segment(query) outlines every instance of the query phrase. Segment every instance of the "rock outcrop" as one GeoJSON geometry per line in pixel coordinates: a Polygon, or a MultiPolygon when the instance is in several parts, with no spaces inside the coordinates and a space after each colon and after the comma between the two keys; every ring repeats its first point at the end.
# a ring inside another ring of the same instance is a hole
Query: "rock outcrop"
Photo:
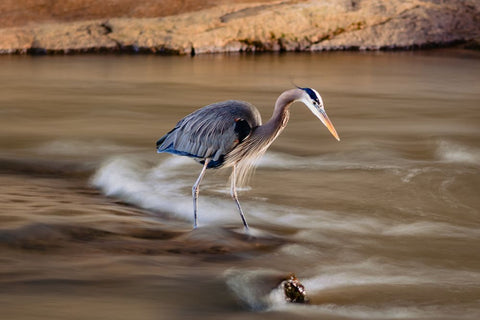
{"type": "Polygon", "coordinates": [[[208,3],[207,8],[200,10],[193,8],[184,13],[152,18],[130,17],[107,17],[99,19],[72,21],[38,22],[0,29],[0,53],[29,53],[133,52],[177,54],[193,54],[222,52],[271,51],[309,51],[354,49],[369,50],[404,48],[418,48],[462,42],[474,42],[480,38],[480,1],[476,0],[349,0],[323,0],[319,1],[296,1],[232,2],[220,5],[208,3]]]}

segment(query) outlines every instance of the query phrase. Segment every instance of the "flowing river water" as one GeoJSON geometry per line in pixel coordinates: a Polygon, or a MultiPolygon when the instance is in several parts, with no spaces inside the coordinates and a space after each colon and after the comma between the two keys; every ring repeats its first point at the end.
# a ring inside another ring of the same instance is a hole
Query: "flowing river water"
{"type": "Polygon", "coordinates": [[[223,55],[188,57],[142,56],[88,56],[0,57],[0,311],[2,319],[289,319],[480,319],[480,53],[449,49],[419,52],[223,55]],[[208,103],[230,99],[247,100],[258,107],[265,122],[270,117],[277,95],[295,84],[314,88],[321,93],[328,113],[342,139],[338,143],[302,103],[293,104],[289,125],[263,157],[250,184],[239,193],[252,234],[245,234],[228,186],[229,169],[207,172],[200,193],[199,229],[192,230],[191,188],[202,167],[190,159],[155,152],[155,141],[172,128],[181,117],[208,103]],[[278,281],[293,272],[307,289],[310,305],[285,303],[278,281]]]}

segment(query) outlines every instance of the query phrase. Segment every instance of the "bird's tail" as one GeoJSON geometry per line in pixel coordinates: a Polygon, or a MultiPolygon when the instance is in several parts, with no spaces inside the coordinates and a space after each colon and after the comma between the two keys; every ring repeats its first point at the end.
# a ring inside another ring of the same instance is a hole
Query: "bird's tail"
{"type": "Polygon", "coordinates": [[[157,152],[159,151],[159,147],[162,145],[166,138],[166,135],[165,135],[156,142],[156,146],[157,152]]]}
{"type": "MultiPolygon", "coordinates": [[[[156,142],[156,147],[157,153],[165,152],[169,152],[165,150],[168,149],[171,145],[172,140],[170,143],[164,143],[165,141],[171,134],[176,128],[174,128],[162,137],[156,142]]],[[[171,140],[170,138],[169,140],[171,140]]]]}

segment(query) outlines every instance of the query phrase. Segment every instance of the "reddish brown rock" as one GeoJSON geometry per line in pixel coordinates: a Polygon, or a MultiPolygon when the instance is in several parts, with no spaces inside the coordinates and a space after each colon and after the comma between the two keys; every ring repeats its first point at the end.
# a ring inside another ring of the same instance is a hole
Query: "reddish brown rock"
{"type": "MultiPolygon", "coordinates": [[[[192,0],[183,2],[185,6],[167,6],[171,1],[147,1],[140,4],[132,0],[111,0],[94,9],[88,6],[81,15],[77,9],[80,3],[88,4],[89,0],[60,2],[65,7],[38,8],[39,17],[29,17],[26,10],[23,17],[27,22],[16,16],[15,10],[8,11],[8,2],[13,9],[15,1],[8,1],[1,9],[6,18],[2,25],[11,27],[0,29],[0,53],[62,53],[116,51],[187,54],[248,51],[305,51],[359,49],[417,48],[471,41],[480,37],[480,2],[473,0],[455,0],[443,1],[425,0],[389,1],[385,0],[373,1],[362,0],[340,1],[336,0],[314,1],[208,1],[196,2],[192,0]]],[[[17,3],[40,3],[44,2],[22,0],[17,3]]]]}

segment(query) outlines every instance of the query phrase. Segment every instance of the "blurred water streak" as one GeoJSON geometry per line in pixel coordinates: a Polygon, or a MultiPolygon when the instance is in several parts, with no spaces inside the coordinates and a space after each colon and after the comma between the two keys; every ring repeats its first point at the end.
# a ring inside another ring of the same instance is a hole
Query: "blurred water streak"
{"type": "Polygon", "coordinates": [[[297,317],[308,319],[478,319],[480,315],[480,202],[478,195],[480,184],[480,54],[455,50],[419,52],[290,54],[272,55],[221,55],[190,57],[127,56],[9,57],[0,58],[0,305],[4,319],[71,319],[86,318],[119,319],[210,318],[214,315],[227,319],[273,319],[297,317]],[[205,104],[228,99],[246,100],[256,105],[267,120],[278,95],[295,84],[318,89],[342,140],[338,143],[301,103],[293,106],[289,125],[262,160],[251,183],[240,195],[254,237],[246,237],[226,184],[229,171],[208,172],[200,195],[200,229],[192,231],[191,186],[202,167],[186,158],[155,154],[154,143],[182,117],[205,104]],[[312,305],[300,307],[283,303],[271,279],[293,271],[306,286],[312,305]]]}

